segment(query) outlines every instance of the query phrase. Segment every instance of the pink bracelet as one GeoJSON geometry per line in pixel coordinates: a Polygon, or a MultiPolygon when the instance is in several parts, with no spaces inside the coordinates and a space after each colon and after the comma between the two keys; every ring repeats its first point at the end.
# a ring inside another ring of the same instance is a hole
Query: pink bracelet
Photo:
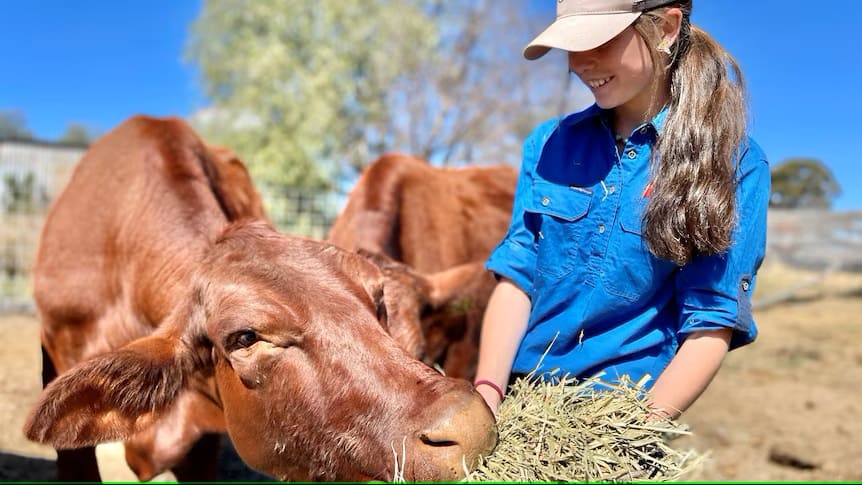
{"type": "Polygon", "coordinates": [[[487,385],[492,388],[497,392],[499,396],[501,401],[504,399],[504,393],[499,385],[487,379],[478,379],[474,381],[474,387],[477,387],[482,384],[487,385]]]}

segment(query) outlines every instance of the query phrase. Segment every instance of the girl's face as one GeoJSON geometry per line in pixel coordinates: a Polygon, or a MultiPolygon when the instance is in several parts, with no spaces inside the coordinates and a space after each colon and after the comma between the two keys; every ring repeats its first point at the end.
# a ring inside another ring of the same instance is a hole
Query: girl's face
{"type": "Polygon", "coordinates": [[[621,108],[629,113],[646,113],[650,105],[653,83],[657,82],[649,50],[645,42],[632,25],[606,43],[592,50],[581,52],[568,52],[569,69],[577,75],[591,90],[599,107],[606,109],[621,108]]]}

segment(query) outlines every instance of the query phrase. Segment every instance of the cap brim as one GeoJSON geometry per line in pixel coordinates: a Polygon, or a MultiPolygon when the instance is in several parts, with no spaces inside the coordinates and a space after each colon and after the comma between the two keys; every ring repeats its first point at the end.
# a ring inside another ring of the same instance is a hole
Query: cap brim
{"type": "Polygon", "coordinates": [[[523,53],[524,57],[529,60],[534,60],[543,56],[552,48],[575,52],[591,50],[607,42],[624,30],[640,16],[641,12],[624,13],[571,15],[559,18],[527,45],[523,53]]]}

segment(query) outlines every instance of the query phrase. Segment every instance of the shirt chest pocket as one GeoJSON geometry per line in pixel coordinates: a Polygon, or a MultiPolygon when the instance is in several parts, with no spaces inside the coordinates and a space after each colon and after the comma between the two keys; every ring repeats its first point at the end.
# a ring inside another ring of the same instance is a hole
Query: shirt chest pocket
{"type": "Polygon", "coordinates": [[[655,257],[649,250],[646,241],[642,235],[642,222],[641,217],[644,206],[635,203],[630,207],[622,207],[619,216],[619,230],[612,240],[607,256],[607,263],[603,276],[603,282],[608,293],[632,301],[649,299],[666,284],[669,276],[678,269],[672,262],[655,257]]]}
{"type": "Polygon", "coordinates": [[[589,212],[592,196],[591,190],[582,188],[563,186],[542,181],[534,181],[532,188],[532,196],[526,208],[528,223],[534,235],[537,255],[536,268],[538,276],[559,278],[568,275],[577,264],[579,244],[583,236],[584,227],[583,220],[589,212]]]}

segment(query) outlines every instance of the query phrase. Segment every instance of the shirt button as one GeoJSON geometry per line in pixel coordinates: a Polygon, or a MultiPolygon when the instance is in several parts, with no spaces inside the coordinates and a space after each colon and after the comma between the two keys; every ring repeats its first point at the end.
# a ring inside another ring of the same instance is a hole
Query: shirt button
{"type": "Polygon", "coordinates": [[[541,201],[541,205],[545,206],[549,205],[550,201],[549,197],[543,197],[541,201]]]}
{"type": "Polygon", "coordinates": [[[608,188],[608,192],[611,194],[615,193],[615,189],[616,190],[614,185],[612,185],[608,188]]]}
{"type": "Polygon", "coordinates": [[[602,234],[605,232],[605,226],[604,224],[600,224],[598,227],[599,233],[602,234]]]}
{"type": "Polygon", "coordinates": [[[631,150],[627,152],[627,155],[629,159],[633,159],[635,158],[637,154],[635,150],[631,150]]]}
{"type": "Polygon", "coordinates": [[[750,285],[749,281],[745,280],[743,280],[742,283],[742,287],[743,291],[748,291],[750,287],[750,285]]]}

